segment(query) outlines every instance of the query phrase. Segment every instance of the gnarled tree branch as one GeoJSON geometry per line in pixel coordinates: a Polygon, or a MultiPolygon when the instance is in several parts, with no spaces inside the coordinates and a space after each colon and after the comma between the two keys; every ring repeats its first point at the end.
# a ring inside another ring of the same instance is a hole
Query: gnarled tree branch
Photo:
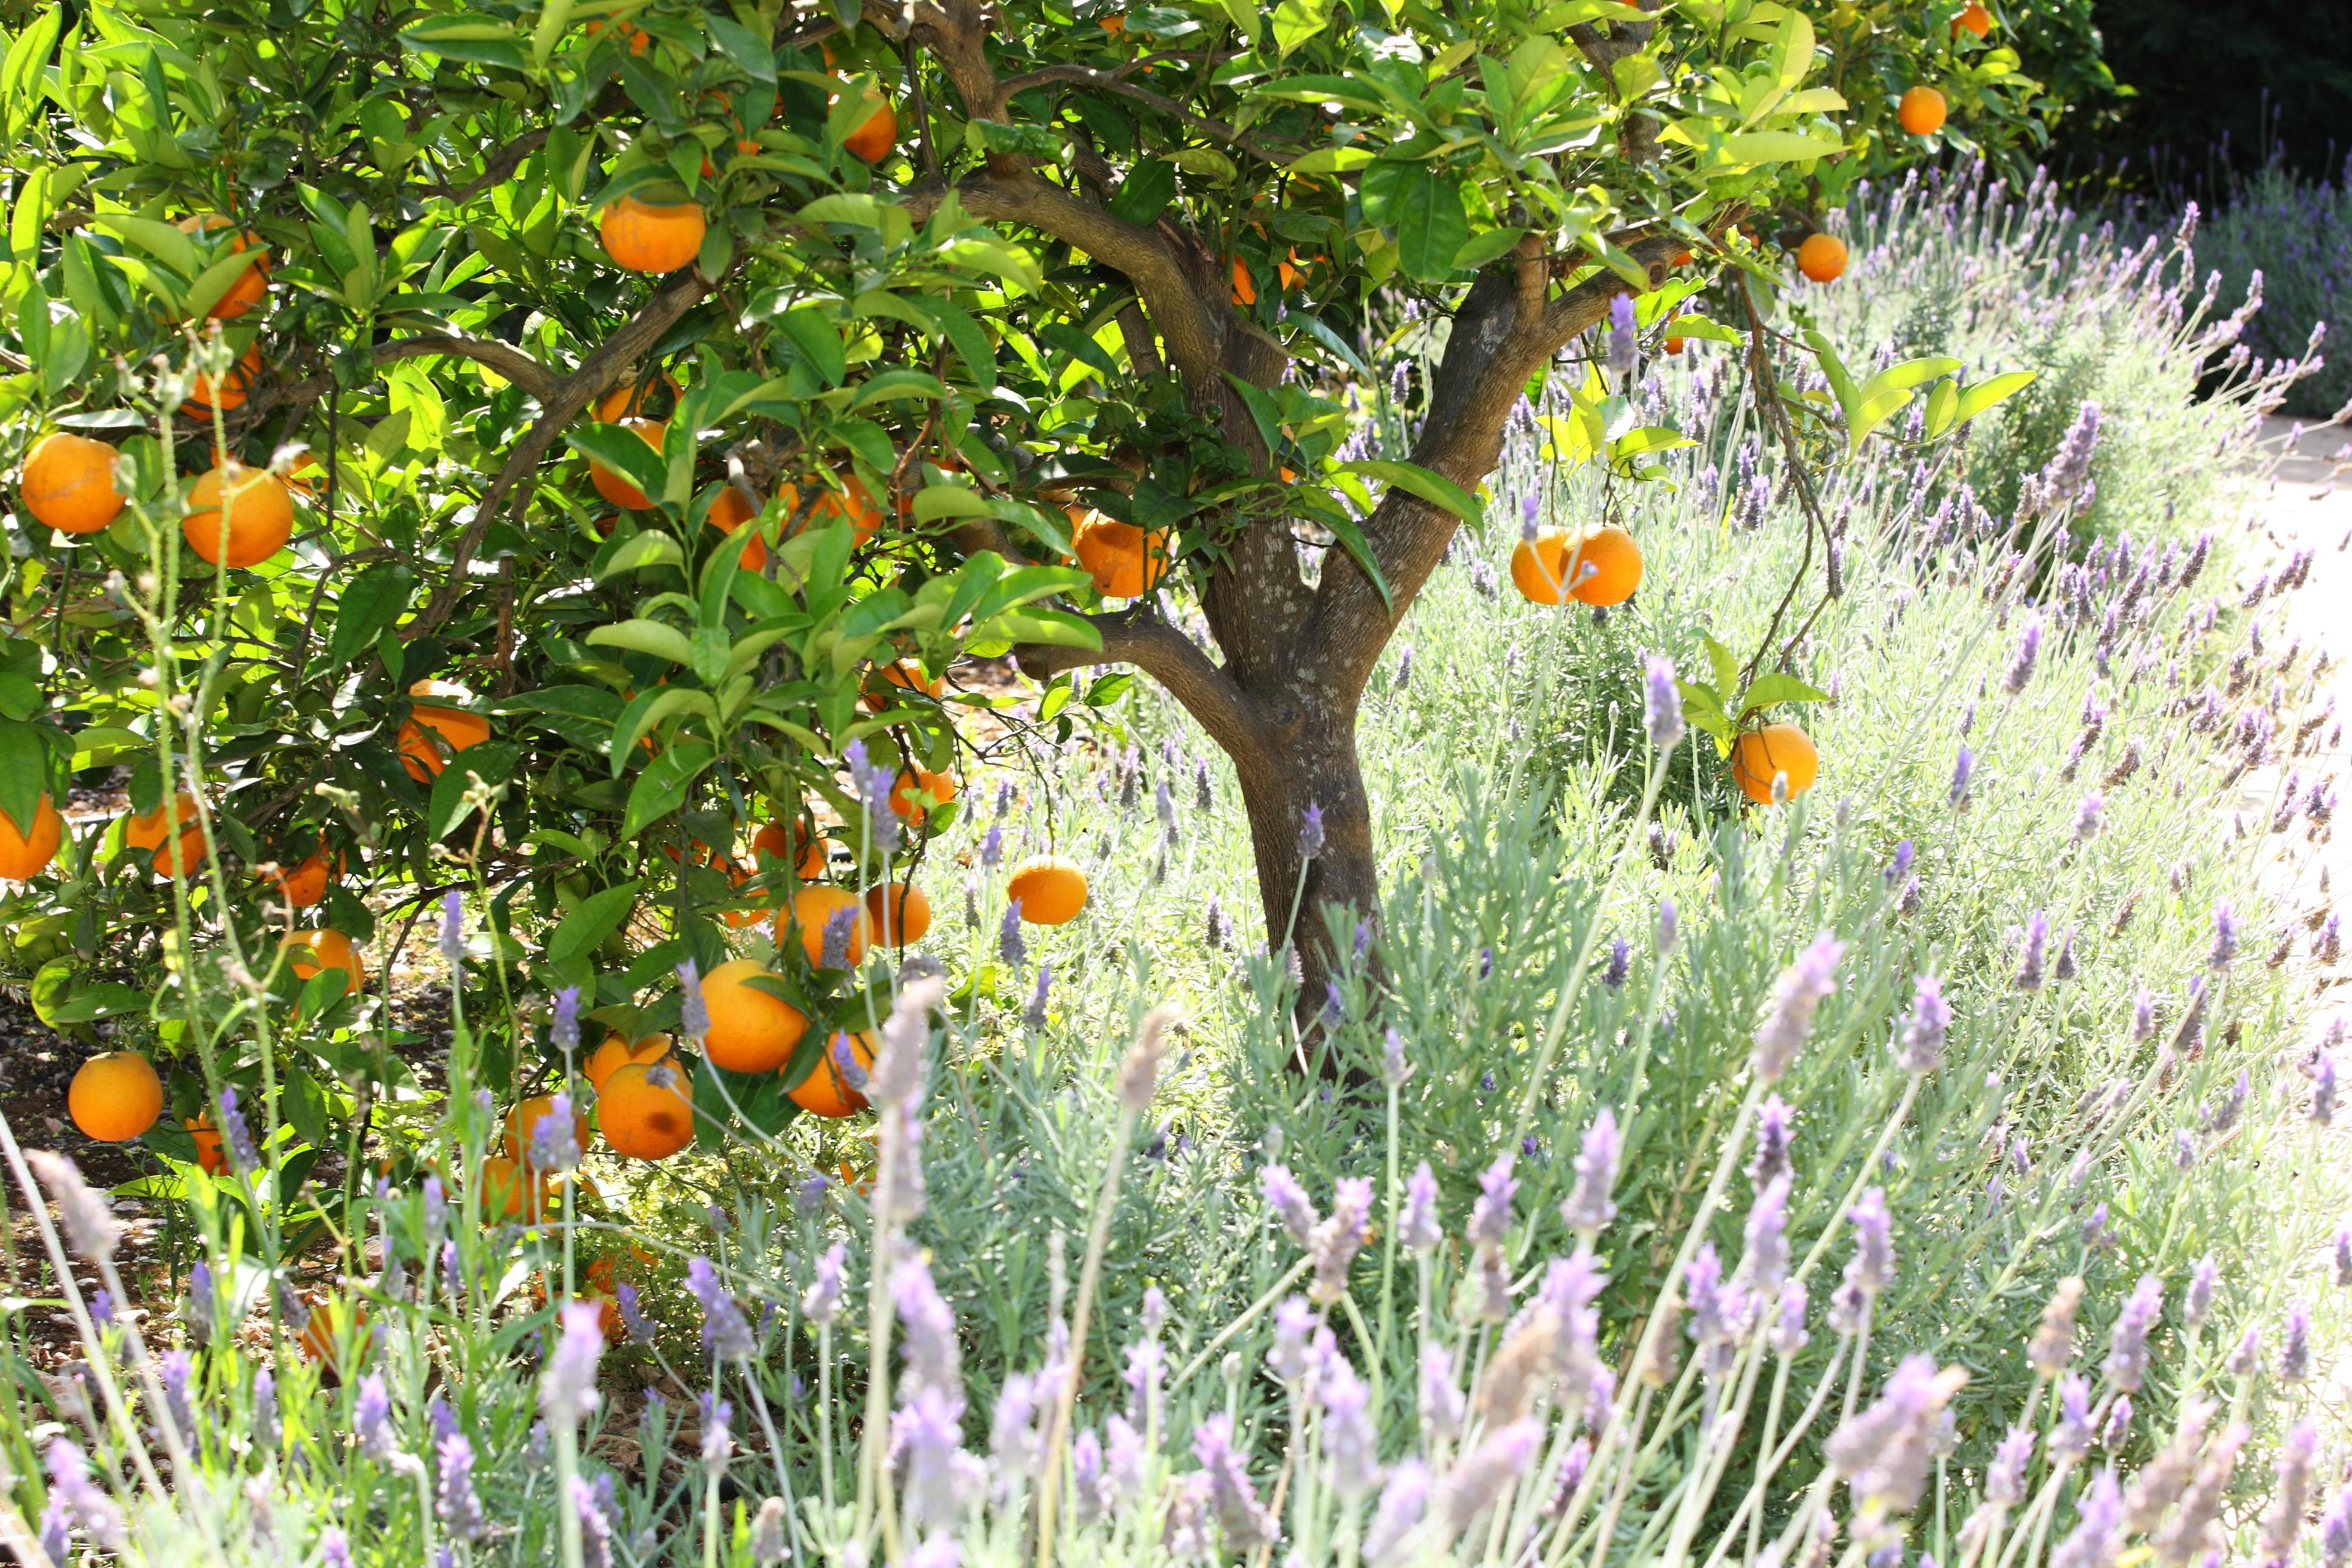
{"type": "Polygon", "coordinates": [[[1034,679],[1044,679],[1062,671],[1109,663],[1129,663],[1150,676],[1176,698],[1225,751],[1238,760],[1255,755],[1266,743],[1265,724],[1252,698],[1222,668],[1176,627],[1139,609],[1085,617],[1103,637],[1101,651],[1058,645],[1024,644],[1013,650],[1022,671],[1034,679]]]}

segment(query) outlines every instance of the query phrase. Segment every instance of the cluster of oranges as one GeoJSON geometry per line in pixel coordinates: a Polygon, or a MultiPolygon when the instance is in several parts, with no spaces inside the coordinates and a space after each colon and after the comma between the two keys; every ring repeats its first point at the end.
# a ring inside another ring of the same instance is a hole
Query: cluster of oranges
{"type": "Polygon", "coordinates": [[[1613,606],[1631,598],[1642,582],[1643,564],[1639,546],[1627,531],[1615,523],[1604,523],[1576,531],[1543,529],[1514,548],[1510,574],[1521,595],[1534,603],[1557,605],[1574,602],[1600,607],[1613,606]]]}
{"type": "MultiPolygon", "coordinates": [[[[226,458],[197,479],[190,490],[181,530],[192,552],[214,566],[254,566],[276,554],[292,536],[292,495],[285,481],[272,472],[226,458]]],[[[93,534],[110,526],[124,509],[127,500],[115,479],[116,448],[101,440],[56,431],[38,441],[27,455],[19,485],[26,510],[39,522],[70,534],[93,534]]]]}

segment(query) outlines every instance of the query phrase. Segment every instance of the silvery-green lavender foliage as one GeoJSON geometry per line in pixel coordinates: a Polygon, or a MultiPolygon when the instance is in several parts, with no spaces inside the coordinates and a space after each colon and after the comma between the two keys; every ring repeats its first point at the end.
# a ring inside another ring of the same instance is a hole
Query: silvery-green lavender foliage
{"type": "MultiPolygon", "coordinates": [[[[2307,964],[2333,963],[2336,928],[2265,896],[2257,855],[2301,854],[2330,830],[2332,718],[2305,712],[2314,661],[2279,636],[2273,580],[2251,597],[2210,514],[2042,571],[2094,483],[2126,492],[2172,456],[2112,403],[2070,412],[2023,527],[1952,520],[1950,485],[1885,444],[1830,478],[1844,586],[1791,656],[1839,700],[1802,713],[1826,760],[1811,795],[1737,816],[1710,746],[1650,698],[1654,658],[1696,667],[1699,630],[1752,647],[1799,562],[1801,529],[1721,358],[1643,377],[1640,389],[1699,440],[1673,489],[1607,498],[1590,473],[1557,481],[1530,422],[1516,432],[1496,494],[1575,517],[1617,500],[1650,563],[1640,602],[1598,625],[1493,594],[1501,539],[1441,572],[1414,612],[1412,679],[1390,680],[1366,742],[1391,895],[1318,1016],[1304,1025],[1235,911],[1255,908],[1230,780],[1164,710],[1139,708],[1127,755],[1029,781],[965,826],[976,860],[1057,843],[1084,859],[1099,901],[1082,926],[1029,931],[1020,971],[1000,954],[993,889],[901,977],[869,1079],[873,1142],[809,1126],[698,1166],[593,1170],[660,1263],[618,1292],[611,1349],[589,1310],[558,1310],[590,1256],[629,1257],[605,1226],[485,1226],[471,1189],[380,1190],[356,1210],[368,1272],[341,1290],[366,1317],[319,1312],[338,1375],[290,1348],[307,1303],[227,1252],[267,1170],[187,1188],[205,1258],[177,1315],[106,1316],[76,1278],[122,1301],[110,1215],[64,1162],[40,1162],[59,1225],[31,1205],[85,1343],[81,1366],[0,1402],[15,1551],[246,1563],[1085,1563],[1848,1564],[1916,1552],[1971,1568],[2032,1563],[2347,1561],[2352,1525],[2338,1453],[2305,1423],[2339,1344],[2352,1259],[2336,1085],[2343,1030],[2300,1016],[2307,964]],[[1192,811],[1142,815],[1171,780],[1192,811]]],[[[458,1092],[433,1129],[466,1171],[498,1132],[488,1098],[458,1092]]]]}
{"type": "Polygon", "coordinates": [[[2327,362],[2293,390],[2288,412],[2326,419],[2352,402],[2352,164],[2339,170],[2336,181],[2304,182],[2274,163],[2234,184],[2208,222],[2203,255],[2222,274],[2224,297],[2247,291],[2258,278],[2264,308],[2247,323],[2246,338],[2254,353],[2274,360],[2308,354],[2314,326],[2326,325],[2319,353],[2327,362]]]}

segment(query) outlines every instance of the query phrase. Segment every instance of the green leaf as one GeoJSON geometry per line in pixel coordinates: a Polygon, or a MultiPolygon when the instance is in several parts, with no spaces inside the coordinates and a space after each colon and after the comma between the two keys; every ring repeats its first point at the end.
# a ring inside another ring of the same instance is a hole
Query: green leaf
{"type": "Polygon", "coordinates": [[[495,787],[509,783],[522,749],[509,742],[483,742],[453,756],[435,781],[427,810],[427,827],[430,837],[444,837],[469,815],[465,797],[474,787],[474,778],[495,787]]]}
{"type": "Polygon", "coordinates": [[[2013,372],[2001,374],[1965,389],[1960,393],[1954,423],[1965,423],[1974,419],[1990,407],[2030,384],[2037,377],[2034,372],[2013,372]]]}
{"type": "Polygon", "coordinates": [[[191,319],[202,317],[223,299],[244,273],[261,259],[263,252],[257,247],[233,252],[214,262],[197,276],[184,297],[184,305],[191,319]]]}
{"type": "Polygon", "coordinates": [[[385,630],[392,626],[408,605],[416,582],[415,571],[404,563],[392,562],[370,565],[351,581],[340,597],[322,674],[333,675],[364,650],[374,646],[385,630]]]}
{"type": "Polygon", "coordinates": [[[591,647],[614,647],[648,654],[690,668],[693,662],[693,647],[686,635],[661,622],[635,617],[627,621],[597,627],[589,632],[583,641],[591,647]]]}
{"type": "Polygon", "coordinates": [[[1273,12],[1273,29],[1278,55],[1286,58],[1323,30],[1329,11],[1329,0],[1279,0],[1273,12]]]}
{"type": "Polygon", "coordinates": [[[1727,326],[1703,316],[1693,313],[1685,313],[1673,317],[1666,328],[1666,334],[1743,345],[1747,341],[1744,334],[1727,326]]]}
{"type": "Polygon", "coordinates": [[[801,307],[786,311],[776,322],[794,346],[828,385],[840,385],[846,370],[846,356],[839,326],[829,317],[813,307],[801,307]]]}
{"type": "Polygon", "coordinates": [[[1706,684],[1677,680],[1677,689],[1683,699],[1682,713],[1685,720],[1716,737],[1719,743],[1727,743],[1732,732],[1732,721],[1725,710],[1715,688],[1706,684]]]}
{"type": "Polygon", "coordinates": [[[1108,205],[1112,215],[1129,223],[1143,226],[1154,224],[1176,195],[1176,168],[1171,163],[1160,158],[1144,158],[1135,163],[1108,205]]]}
{"type": "Polygon", "coordinates": [[[706,29],[726,56],[746,75],[761,83],[772,83],[777,79],[773,52],[760,36],[716,10],[707,8],[701,13],[706,29]]]}
{"type": "Polygon", "coordinates": [[[632,788],[624,816],[620,837],[625,840],[636,838],[646,826],[680,808],[695,779],[709,767],[715,756],[714,749],[704,742],[688,742],[672,747],[659,754],[639,777],[632,788]]]}
{"type": "Polygon", "coordinates": [[[171,223],[123,214],[102,214],[92,219],[94,225],[117,236],[163,263],[184,279],[193,279],[203,270],[202,256],[193,239],[171,223]]]}
{"type": "Polygon", "coordinates": [[[87,1023],[111,1016],[147,1012],[152,999],[145,993],[117,983],[100,982],[85,985],[76,984],[61,1000],[55,1003],[42,1015],[44,1021],[55,1026],[87,1023]]]}
{"type": "Polygon", "coordinates": [[[1330,531],[1381,595],[1384,605],[1393,612],[1392,593],[1368,542],[1356,521],[1341,509],[1318,514],[1318,521],[1330,531]]]}
{"type": "Polygon", "coordinates": [[[641,882],[633,880],[591,894],[561,921],[546,941],[544,951],[548,962],[557,965],[593,952],[620,927],[635,903],[641,882]]]}
{"type": "Polygon", "coordinates": [[[566,445],[623,478],[646,498],[659,499],[666,489],[667,468],[662,453],[636,432],[618,425],[591,420],[576,422],[562,433],[566,445]]]}
{"type": "Polygon", "coordinates": [[[1339,465],[1339,471],[1360,473],[1402,489],[1423,500],[1448,511],[1475,530],[1483,527],[1483,515],[1476,499],[1454,482],[1426,468],[1402,461],[1366,458],[1339,465]]]}
{"type": "Polygon", "coordinates": [[[1696,445],[1693,439],[1668,426],[1651,426],[1633,428],[1613,440],[1610,447],[1612,458],[1624,460],[1654,452],[1696,445]]]}
{"type": "Polygon", "coordinates": [[[994,510],[990,500],[978,492],[957,484],[943,482],[928,486],[915,494],[912,514],[917,521],[926,523],[950,517],[993,516],[994,510]]]}
{"type": "Polygon", "coordinates": [[[1784,672],[1774,671],[1759,675],[1741,697],[1739,708],[1741,717],[1777,704],[1829,701],[1830,695],[1784,672]]]}
{"type": "Polygon", "coordinates": [[[1454,257],[1451,265],[1454,270],[1475,270],[1508,253],[1524,236],[1525,230],[1515,227],[1506,227],[1487,231],[1474,237],[1465,243],[1454,257]]]}
{"type": "Polygon", "coordinates": [[[1929,440],[1938,437],[1954,424],[1959,399],[1959,387],[1956,380],[1945,380],[1937,383],[1931,391],[1924,416],[1924,433],[1929,440]]]}
{"type": "Polygon", "coordinates": [[[627,572],[659,566],[684,566],[685,553],[674,537],[660,529],[646,529],[620,541],[593,570],[598,581],[627,572]]]}
{"type": "Polygon", "coordinates": [[[1849,408],[1849,452],[1858,452],[1864,441],[1885,420],[1910,402],[1916,386],[1962,368],[1959,361],[1947,357],[1927,357],[1906,361],[1876,374],[1860,389],[1856,403],[1849,408]]]}
{"type": "Polygon", "coordinates": [[[16,720],[0,720],[0,813],[5,813],[21,836],[27,836],[37,817],[39,801],[48,788],[48,754],[46,731],[36,724],[16,720]]]}
{"type": "Polygon", "coordinates": [[[1735,658],[1727,647],[1709,635],[1703,637],[1704,646],[1715,680],[1715,692],[1719,693],[1733,692],[1738,690],[1738,668],[1735,658]]]}
{"type": "Polygon", "coordinates": [[[1737,133],[1724,138],[1718,148],[1720,166],[1801,162],[1841,153],[1844,143],[1835,139],[1790,132],[1754,132],[1737,133]]]}

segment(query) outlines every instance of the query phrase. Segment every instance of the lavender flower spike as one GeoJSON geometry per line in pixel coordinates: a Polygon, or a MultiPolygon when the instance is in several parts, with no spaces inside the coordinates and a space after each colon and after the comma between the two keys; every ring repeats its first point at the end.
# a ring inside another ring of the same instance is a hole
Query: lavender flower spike
{"type": "Polygon", "coordinates": [[[1612,1110],[1601,1107],[1582,1136],[1580,1151],[1574,1161],[1576,1180],[1570,1194],[1562,1206],[1562,1217],[1571,1228],[1589,1233],[1598,1232],[1612,1223],[1617,1212],[1612,1194],[1622,1142],[1612,1110]]]}
{"type": "Polygon", "coordinates": [[[1312,859],[1321,855],[1325,847],[1326,836],[1322,809],[1318,803],[1310,802],[1302,814],[1297,848],[1300,859],[1312,859]]]}
{"type": "Polygon", "coordinates": [[[699,1041],[708,1035],[711,1023],[697,962],[690,957],[677,965],[677,973],[681,988],[680,1031],[690,1039],[699,1041]]]}
{"type": "Polygon", "coordinates": [[[1438,1190],[1429,1162],[1422,1161],[1407,1181],[1403,1211],[1398,1222],[1399,1238],[1409,1250],[1424,1256],[1434,1252],[1443,1244],[1443,1234],[1437,1215],[1438,1190]]]}
{"type": "Polygon", "coordinates": [[[1897,1058],[1906,1071],[1920,1075],[1934,1071],[1940,1063],[1951,1019],[1951,1010],[1941,991],[1940,979],[1932,975],[1921,975],[1916,980],[1914,1005],[1897,1045],[1897,1058]]]}
{"type": "Polygon", "coordinates": [[[2013,983],[2019,991],[2029,994],[2038,992],[2044,985],[2046,952],[2050,928],[2046,916],[2037,910],[2028,917],[2021,944],[2019,966],[2013,983]]]}
{"type": "Polygon", "coordinates": [[[2213,944],[2208,960],[2209,967],[2216,970],[2226,969],[2232,962],[2238,947],[2238,932],[2233,910],[2226,900],[2217,900],[2213,907],[2213,944]]]}
{"type": "Polygon", "coordinates": [[[1671,751],[1685,735],[1686,729],[1682,713],[1675,668],[1671,660],[1662,656],[1651,656],[1647,661],[1645,686],[1645,725],[1653,746],[1661,753],[1671,751]]]}
{"type": "Polygon", "coordinates": [[[596,1302],[574,1300],[564,1303],[561,1315],[561,1334],[541,1376],[540,1401],[541,1414],[551,1423],[570,1422],[575,1426],[594,1410],[601,1398],[596,1389],[596,1368],[604,1342],[596,1302]]]}
{"type": "Polygon", "coordinates": [[[2110,1382],[2126,1394],[2137,1392],[2148,1365],[2147,1338],[2160,1312],[2162,1302],[2162,1282],[2151,1274],[2143,1275],[2116,1319],[2111,1332],[2110,1352],[2104,1367],[2110,1382]]]}
{"type": "Polygon", "coordinates": [[[1964,745],[1958,752],[1948,794],[1948,805],[1956,812],[1967,810],[1970,799],[1970,785],[1975,762],[1974,753],[1964,745]]]}
{"type": "Polygon", "coordinates": [[[445,894],[438,943],[441,953],[454,971],[461,965],[467,954],[467,939],[462,895],[454,888],[445,894]]]}
{"type": "Polygon", "coordinates": [[[2032,678],[2044,632],[2043,621],[2037,616],[2028,621],[2022,632],[2017,650],[2002,682],[2004,689],[2012,696],[2021,693],[2032,678]]]}
{"type": "Polygon", "coordinates": [[[1779,980],[1770,1011],[1756,1032],[1753,1062],[1756,1072],[1765,1083],[1776,1083],[1787,1074],[1810,1031],[1821,1001],[1836,989],[1835,970],[1845,950],[1845,944],[1824,933],[1805,949],[1779,980]]]}

